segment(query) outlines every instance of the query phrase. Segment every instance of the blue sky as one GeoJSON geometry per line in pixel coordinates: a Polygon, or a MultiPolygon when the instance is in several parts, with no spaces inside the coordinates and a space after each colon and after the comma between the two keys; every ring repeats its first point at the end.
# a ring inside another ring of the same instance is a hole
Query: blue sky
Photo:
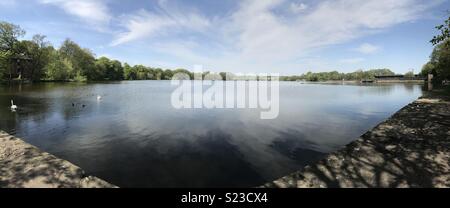
{"type": "Polygon", "coordinates": [[[133,64],[142,64],[153,67],[193,69],[195,65],[203,65],[206,70],[217,71],[293,74],[336,70],[344,72],[354,71],[358,69],[389,68],[398,73],[404,73],[412,69],[418,72],[427,61],[432,49],[429,41],[436,33],[435,26],[442,23],[446,17],[450,4],[448,0],[273,0],[190,0],[131,0],[127,1],[111,0],[0,0],[0,20],[18,24],[27,31],[26,39],[35,34],[44,34],[57,48],[64,39],[69,38],[90,49],[98,56],[104,56],[133,64]]]}

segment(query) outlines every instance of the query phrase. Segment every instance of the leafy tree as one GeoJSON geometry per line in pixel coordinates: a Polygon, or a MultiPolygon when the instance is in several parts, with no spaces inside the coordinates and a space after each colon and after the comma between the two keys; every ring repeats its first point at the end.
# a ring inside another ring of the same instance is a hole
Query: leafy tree
{"type": "Polygon", "coordinates": [[[433,74],[436,80],[450,79],[450,20],[450,16],[443,24],[436,27],[439,30],[440,34],[436,36],[434,36],[431,42],[435,47],[430,57],[430,61],[422,67],[422,74],[429,73],[433,74]]]}
{"type": "Polygon", "coordinates": [[[131,67],[128,63],[125,63],[124,66],[124,75],[123,75],[125,80],[136,80],[137,78],[137,72],[133,69],[135,68],[131,67]]]}
{"type": "Polygon", "coordinates": [[[95,61],[95,68],[91,75],[91,80],[123,80],[124,74],[124,70],[121,63],[119,61],[115,60],[111,60],[105,57],[101,57],[95,61]]]}
{"type": "Polygon", "coordinates": [[[0,22],[0,51],[11,51],[13,48],[15,43],[18,42],[18,38],[19,38],[25,35],[25,31],[19,26],[5,22],[0,22]]]}
{"type": "Polygon", "coordinates": [[[450,79],[450,45],[447,40],[446,42],[443,42],[437,45],[434,49],[430,57],[430,61],[425,66],[423,70],[433,73],[436,78],[436,79],[441,80],[446,79],[450,79]]]}
{"type": "Polygon", "coordinates": [[[155,68],[157,69],[153,69],[154,76],[155,80],[161,80],[163,79],[164,71],[160,68],[155,68]]]}
{"type": "Polygon", "coordinates": [[[408,78],[414,77],[414,73],[411,71],[406,73],[405,74],[404,76],[406,77],[410,77],[408,78]]]}
{"type": "Polygon", "coordinates": [[[73,71],[73,67],[71,62],[67,59],[63,58],[59,53],[59,52],[55,50],[50,52],[48,64],[44,67],[45,73],[46,71],[46,76],[45,76],[47,80],[55,80],[64,81],[69,79],[69,73],[73,71]]]}
{"type": "Polygon", "coordinates": [[[100,81],[98,80],[103,80],[108,76],[106,76],[110,67],[110,61],[109,59],[105,57],[101,57],[95,61],[95,69],[91,72],[89,77],[91,81],[92,80],[95,80],[100,81]]]}
{"type": "Polygon", "coordinates": [[[423,76],[427,76],[429,74],[434,74],[435,76],[436,72],[436,68],[433,63],[429,62],[425,64],[422,68],[421,75],[423,76]]]}
{"type": "Polygon", "coordinates": [[[219,74],[224,82],[225,80],[226,82],[227,77],[227,73],[225,72],[220,72],[219,74]]]}
{"type": "Polygon", "coordinates": [[[346,74],[337,72],[338,71],[316,73],[308,72],[307,73],[300,76],[296,76],[284,77],[283,76],[281,80],[290,81],[302,80],[313,81],[327,81],[331,80],[335,81],[344,80],[356,80],[369,79],[373,79],[378,75],[392,75],[396,74],[394,73],[388,69],[373,69],[367,71],[359,70],[349,73],[346,74]]]}
{"type": "Polygon", "coordinates": [[[8,61],[8,65],[10,77],[14,77],[20,80],[24,79],[26,77],[30,74],[28,71],[30,67],[29,63],[28,65],[29,59],[29,53],[28,48],[30,44],[33,44],[29,41],[17,41],[14,45],[12,50],[13,52],[8,61]]]}
{"type": "Polygon", "coordinates": [[[110,78],[112,80],[123,80],[124,78],[124,69],[121,62],[117,60],[113,60],[111,63],[112,69],[111,71],[112,75],[110,78]]]}
{"type": "Polygon", "coordinates": [[[45,74],[44,68],[48,64],[50,57],[50,53],[55,50],[54,49],[48,41],[45,41],[46,36],[40,35],[34,35],[32,41],[28,44],[27,49],[29,53],[29,58],[31,58],[30,80],[39,81],[45,74]]]}
{"type": "Polygon", "coordinates": [[[133,72],[135,72],[137,81],[138,80],[145,80],[150,79],[154,76],[153,75],[149,70],[148,68],[142,65],[136,65],[131,68],[133,68],[133,72]]]}
{"type": "Polygon", "coordinates": [[[171,69],[167,69],[165,70],[164,70],[162,79],[167,80],[171,80],[174,74],[173,71],[169,70],[171,69]]]}
{"type": "Polygon", "coordinates": [[[173,71],[173,75],[180,73],[188,75],[190,79],[193,79],[194,78],[194,74],[191,72],[185,69],[177,69],[173,71]]]}
{"type": "Polygon", "coordinates": [[[72,79],[76,76],[85,76],[89,80],[95,80],[96,76],[95,67],[95,59],[93,54],[90,50],[86,49],[82,49],[79,45],[67,38],[63,43],[59,50],[60,55],[65,59],[71,62],[73,69],[69,74],[69,78],[72,79]]]}
{"type": "Polygon", "coordinates": [[[13,78],[12,77],[12,67],[11,58],[18,54],[15,47],[18,42],[18,38],[19,38],[25,35],[25,31],[16,25],[5,22],[0,22],[0,79],[8,74],[9,74],[9,79],[13,78]]]}
{"type": "Polygon", "coordinates": [[[437,26],[436,27],[437,30],[439,30],[440,34],[433,37],[434,38],[430,41],[433,45],[437,45],[441,43],[442,43],[447,42],[444,44],[450,45],[448,44],[450,43],[445,41],[448,40],[450,37],[450,15],[447,20],[445,20],[444,24],[437,26]]]}

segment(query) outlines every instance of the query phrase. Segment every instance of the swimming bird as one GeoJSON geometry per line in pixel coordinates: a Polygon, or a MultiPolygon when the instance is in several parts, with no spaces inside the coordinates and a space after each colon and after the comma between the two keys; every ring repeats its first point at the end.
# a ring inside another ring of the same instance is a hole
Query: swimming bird
{"type": "Polygon", "coordinates": [[[87,106],[84,104],[81,106],[84,108],[87,106]]]}
{"type": "Polygon", "coordinates": [[[72,103],[72,107],[75,107],[75,105],[76,104],[72,103]]]}
{"type": "Polygon", "coordinates": [[[12,99],[11,102],[11,110],[15,111],[15,109],[16,111],[18,107],[16,104],[15,106],[12,99]]]}
{"type": "Polygon", "coordinates": [[[102,100],[102,96],[98,95],[97,98],[97,100],[102,100]]]}

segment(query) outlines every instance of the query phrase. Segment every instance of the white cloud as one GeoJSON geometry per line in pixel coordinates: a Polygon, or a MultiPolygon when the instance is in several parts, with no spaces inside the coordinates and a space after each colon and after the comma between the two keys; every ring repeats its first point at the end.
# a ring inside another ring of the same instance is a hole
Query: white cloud
{"type": "Polygon", "coordinates": [[[434,4],[430,3],[425,4],[416,0],[368,0],[364,1],[352,0],[337,0],[323,1],[308,9],[308,13],[301,13],[289,21],[283,16],[276,13],[272,10],[286,1],[280,0],[267,1],[249,0],[242,3],[241,7],[233,16],[232,26],[236,28],[238,37],[237,44],[239,58],[250,63],[255,63],[252,68],[275,68],[283,63],[290,62],[306,55],[310,52],[330,45],[344,43],[362,36],[380,31],[400,23],[407,22],[419,18],[421,13],[434,4]]]}
{"type": "MultiPolygon", "coordinates": [[[[279,8],[292,9],[293,5],[286,0],[244,0],[239,3],[238,9],[225,16],[207,18],[199,13],[188,9],[182,10],[167,6],[167,1],[160,3],[164,12],[159,13],[142,10],[135,14],[124,16],[123,25],[124,29],[111,44],[117,45],[131,42],[138,39],[154,38],[162,45],[172,45],[177,42],[183,42],[186,36],[176,34],[193,32],[200,36],[205,35],[213,39],[206,41],[198,40],[194,48],[189,44],[178,46],[178,52],[165,51],[167,54],[186,59],[192,63],[209,65],[220,70],[240,70],[244,69],[261,70],[273,70],[281,67],[294,69],[302,65],[298,61],[312,52],[331,45],[344,43],[366,35],[382,32],[389,28],[398,24],[417,20],[432,7],[443,2],[439,0],[422,1],[418,0],[325,0],[312,5],[294,4],[294,10],[298,11],[307,9],[307,12],[298,12],[289,16],[275,12],[279,8]],[[213,57],[203,51],[222,51],[213,57]],[[197,50],[202,46],[208,50],[197,50]],[[215,47],[211,47],[211,42],[214,42],[215,47]],[[165,43],[162,37],[168,38],[165,43]]],[[[368,44],[360,47],[362,53],[375,53],[380,48],[368,44]]],[[[357,63],[364,60],[360,58],[341,60],[341,63],[357,63]]]]}
{"type": "Polygon", "coordinates": [[[123,24],[127,31],[119,34],[118,37],[110,44],[113,46],[119,45],[128,42],[146,37],[149,37],[162,30],[162,29],[174,24],[174,22],[169,19],[158,16],[148,12],[144,10],[142,10],[136,14],[125,17],[126,19],[123,24]]]}
{"type": "Polygon", "coordinates": [[[308,7],[309,6],[303,3],[297,3],[293,2],[290,4],[290,8],[289,8],[292,13],[298,13],[303,11],[307,9],[308,7]]]}
{"type": "Polygon", "coordinates": [[[126,28],[126,32],[121,32],[110,45],[115,46],[139,39],[151,37],[157,34],[170,33],[178,32],[182,30],[184,32],[191,31],[195,31],[199,32],[210,26],[210,21],[206,18],[196,13],[185,11],[180,11],[176,8],[171,7],[167,5],[166,1],[159,1],[159,4],[163,12],[150,12],[143,9],[134,14],[122,16],[122,25],[126,28]]]}
{"type": "Polygon", "coordinates": [[[363,62],[366,59],[362,58],[349,58],[347,59],[343,59],[339,61],[340,63],[349,64],[354,64],[363,62]]]}
{"type": "Polygon", "coordinates": [[[108,23],[112,18],[110,14],[107,6],[104,1],[100,0],[39,0],[40,3],[44,4],[48,4],[56,6],[62,9],[70,15],[73,15],[90,24],[95,25],[101,26],[108,23]]]}
{"type": "Polygon", "coordinates": [[[248,50],[259,50],[263,47],[286,49],[289,51],[302,51],[317,47],[340,43],[392,26],[399,23],[409,21],[417,18],[425,6],[414,0],[370,0],[366,1],[344,0],[323,1],[315,8],[311,12],[304,15],[299,15],[291,21],[286,21],[272,12],[272,9],[283,1],[277,0],[270,4],[265,1],[250,1],[236,14],[235,23],[242,29],[241,38],[241,43],[248,50]]]}
{"type": "Polygon", "coordinates": [[[378,52],[380,49],[380,47],[367,43],[365,43],[361,45],[357,48],[355,50],[361,53],[366,54],[372,54],[378,52]]]}

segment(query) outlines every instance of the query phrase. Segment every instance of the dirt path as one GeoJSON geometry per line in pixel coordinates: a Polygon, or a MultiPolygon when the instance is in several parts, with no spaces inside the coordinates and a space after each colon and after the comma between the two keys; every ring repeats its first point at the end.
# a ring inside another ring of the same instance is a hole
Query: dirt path
{"type": "Polygon", "coordinates": [[[443,97],[429,97],[422,98],[405,107],[385,122],[363,135],[356,141],[348,145],[343,149],[328,156],[315,164],[306,167],[301,171],[264,185],[263,187],[294,188],[302,188],[313,187],[317,188],[336,187],[450,187],[450,99],[443,97]]]}
{"type": "Polygon", "coordinates": [[[69,162],[58,158],[48,153],[41,151],[37,148],[15,137],[0,131],[0,188],[109,188],[116,187],[98,178],[90,176],[86,176],[83,170],[69,162]]]}

